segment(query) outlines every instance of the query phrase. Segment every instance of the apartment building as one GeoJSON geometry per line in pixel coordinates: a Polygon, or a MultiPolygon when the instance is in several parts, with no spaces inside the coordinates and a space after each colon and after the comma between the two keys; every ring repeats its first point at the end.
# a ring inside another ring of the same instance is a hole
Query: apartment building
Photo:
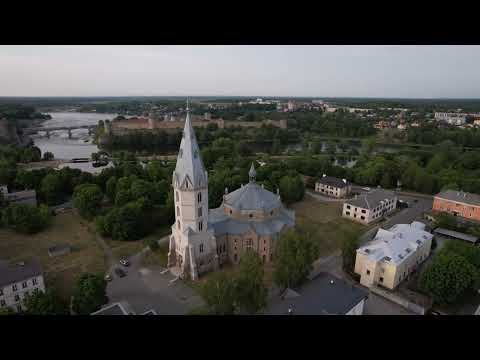
{"type": "Polygon", "coordinates": [[[433,205],[433,212],[444,212],[456,216],[462,217],[469,220],[480,221],[480,195],[476,194],[452,190],[446,190],[435,195],[433,205]]]}
{"type": "Polygon", "coordinates": [[[327,196],[338,198],[343,198],[347,196],[351,193],[351,184],[345,179],[341,179],[333,177],[327,176],[323,174],[322,178],[317,181],[315,185],[315,191],[327,196]]]}
{"type": "Polygon", "coordinates": [[[36,261],[23,262],[12,264],[7,261],[0,261],[0,307],[9,307],[18,312],[22,310],[23,306],[23,301],[26,295],[32,293],[36,288],[40,291],[45,291],[44,279],[40,264],[36,261]]]}
{"type": "Polygon", "coordinates": [[[363,224],[369,224],[373,222],[378,221],[388,214],[395,210],[397,203],[397,197],[394,192],[378,188],[367,193],[356,196],[354,199],[348,200],[344,203],[343,208],[342,216],[351,220],[359,222],[363,224]]]}
{"type": "Polygon", "coordinates": [[[379,228],[374,240],[359,248],[356,253],[355,273],[361,276],[360,283],[365,286],[379,285],[392,290],[423,262],[429,256],[430,252],[433,235],[425,230],[425,224],[415,221],[410,224],[398,224],[387,230],[379,228]]]}
{"type": "Polygon", "coordinates": [[[466,123],[466,119],[469,114],[463,113],[444,113],[436,112],[434,116],[435,120],[445,122],[451,125],[462,125],[466,123]]]}

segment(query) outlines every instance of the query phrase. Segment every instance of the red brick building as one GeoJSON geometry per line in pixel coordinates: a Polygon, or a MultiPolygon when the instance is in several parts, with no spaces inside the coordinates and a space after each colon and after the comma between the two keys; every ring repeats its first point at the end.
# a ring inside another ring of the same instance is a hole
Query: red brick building
{"type": "Polygon", "coordinates": [[[471,220],[480,221],[480,195],[451,190],[447,190],[435,195],[433,205],[433,212],[444,212],[455,216],[459,216],[471,220]]]}

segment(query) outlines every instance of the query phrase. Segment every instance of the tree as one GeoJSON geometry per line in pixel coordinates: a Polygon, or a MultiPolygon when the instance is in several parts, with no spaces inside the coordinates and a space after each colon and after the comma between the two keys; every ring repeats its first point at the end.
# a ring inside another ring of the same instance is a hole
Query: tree
{"type": "Polygon", "coordinates": [[[45,152],[43,155],[43,160],[45,161],[49,161],[54,159],[54,154],[51,152],[45,152]]]}
{"type": "Polygon", "coordinates": [[[72,309],[76,314],[83,315],[88,315],[100,309],[100,307],[108,301],[106,294],[106,282],[100,275],[85,273],[78,279],[74,287],[72,305],[72,309]]]}
{"type": "Polygon", "coordinates": [[[49,289],[44,292],[37,289],[35,289],[33,293],[27,296],[24,300],[24,304],[26,308],[25,314],[30,315],[61,315],[68,314],[68,307],[59,297],[54,291],[49,289]]]}
{"type": "Polygon", "coordinates": [[[54,205],[58,204],[61,200],[63,194],[62,192],[63,188],[62,183],[59,176],[54,173],[50,173],[44,177],[41,183],[40,191],[48,206],[49,205],[54,205]]]}
{"type": "Polygon", "coordinates": [[[153,251],[157,251],[159,248],[158,240],[156,239],[150,238],[146,240],[145,239],[145,244],[153,251]]]}
{"type": "Polygon", "coordinates": [[[468,262],[465,258],[455,253],[442,251],[435,257],[433,261],[425,270],[421,275],[419,282],[420,288],[429,294],[436,303],[445,304],[454,303],[464,294],[466,290],[470,288],[478,276],[477,271],[473,265],[468,262]]]}
{"type": "Polygon", "coordinates": [[[303,181],[299,175],[293,177],[288,175],[281,178],[279,184],[280,194],[283,201],[288,205],[300,200],[303,199],[305,191],[305,185],[303,181]]]}
{"type": "Polygon", "coordinates": [[[293,230],[289,230],[281,236],[278,242],[275,255],[275,266],[274,279],[277,285],[285,288],[290,287],[297,287],[303,283],[312,269],[312,265],[314,261],[318,256],[319,250],[317,244],[312,241],[306,236],[298,233],[293,230]]]}
{"type": "Polygon", "coordinates": [[[111,202],[114,202],[115,200],[116,192],[116,188],[117,180],[115,176],[111,176],[106,183],[106,194],[108,198],[111,202]]]}
{"type": "Polygon", "coordinates": [[[457,230],[457,222],[454,216],[451,215],[446,213],[440,213],[436,215],[435,220],[437,226],[443,228],[453,230],[457,230]]]}
{"type": "Polygon", "coordinates": [[[101,203],[103,199],[103,194],[99,186],[95,184],[83,184],[76,187],[74,191],[73,197],[73,201],[74,205],[78,210],[81,216],[88,219],[92,219],[98,211],[101,203]]]}
{"type": "Polygon", "coordinates": [[[5,315],[15,315],[15,314],[14,310],[9,307],[1,307],[0,310],[0,316],[5,315]]]}
{"type": "Polygon", "coordinates": [[[249,313],[255,313],[265,307],[267,296],[267,290],[263,282],[264,272],[262,261],[256,253],[251,250],[247,250],[242,256],[241,258],[235,283],[235,296],[240,310],[249,313]]]}
{"type": "Polygon", "coordinates": [[[342,258],[343,262],[343,269],[349,273],[353,273],[355,265],[356,257],[356,251],[358,247],[358,239],[354,236],[347,236],[343,241],[341,245],[342,258]]]}
{"type": "Polygon", "coordinates": [[[209,313],[217,315],[230,315],[235,313],[235,283],[222,272],[218,272],[209,277],[201,289],[201,294],[210,311],[209,313]]]}
{"type": "Polygon", "coordinates": [[[12,203],[3,212],[2,217],[4,224],[8,227],[20,233],[32,234],[40,231],[48,225],[50,218],[49,208],[42,204],[40,207],[35,207],[28,204],[22,204],[12,203]]]}

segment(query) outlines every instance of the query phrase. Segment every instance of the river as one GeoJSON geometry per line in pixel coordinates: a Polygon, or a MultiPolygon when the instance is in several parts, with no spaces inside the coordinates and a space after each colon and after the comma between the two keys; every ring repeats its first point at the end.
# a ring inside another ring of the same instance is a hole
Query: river
{"type": "MultiPolygon", "coordinates": [[[[72,131],[72,139],[68,139],[68,131],[64,130],[54,131],[50,132],[50,138],[47,138],[45,132],[40,132],[31,136],[36,146],[40,148],[42,154],[48,151],[53,153],[56,159],[90,158],[91,154],[99,150],[97,146],[92,143],[93,138],[88,133],[88,129],[76,129],[72,131]]],[[[99,120],[113,119],[118,114],[98,113],[62,112],[53,112],[48,114],[53,118],[43,122],[40,126],[46,129],[56,127],[70,127],[88,125],[97,125],[99,120]]],[[[69,163],[61,166],[68,166],[72,168],[78,168],[84,171],[95,173],[100,171],[105,167],[95,168],[89,163],[69,163]]]]}

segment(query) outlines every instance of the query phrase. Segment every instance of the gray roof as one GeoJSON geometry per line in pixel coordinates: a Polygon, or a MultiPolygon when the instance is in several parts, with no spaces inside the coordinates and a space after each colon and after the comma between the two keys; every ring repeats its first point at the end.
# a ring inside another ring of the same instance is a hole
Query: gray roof
{"type": "Polygon", "coordinates": [[[436,228],[433,233],[437,234],[444,235],[467,241],[474,243],[478,242],[478,237],[471,235],[459,232],[446,229],[442,228],[436,228]]]}
{"type": "Polygon", "coordinates": [[[272,235],[280,232],[284,226],[291,227],[295,226],[295,215],[293,211],[282,208],[277,216],[267,219],[263,221],[242,219],[234,219],[225,214],[223,208],[219,206],[219,208],[210,210],[209,215],[208,227],[212,229],[216,236],[227,234],[231,234],[236,235],[245,233],[251,230],[260,235],[272,235]]]}
{"type": "Polygon", "coordinates": [[[114,303],[107,306],[91,314],[92,315],[136,315],[129,304],[125,301],[121,301],[121,302],[114,303]]]}
{"type": "Polygon", "coordinates": [[[347,186],[348,186],[348,182],[345,182],[341,179],[333,177],[327,176],[322,176],[324,177],[320,178],[317,182],[322,184],[332,186],[338,188],[343,188],[347,186]]]}
{"type": "Polygon", "coordinates": [[[328,273],[323,272],[294,292],[289,291],[290,296],[275,299],[267,308],[266,313],[270,315],[287,315],[290,307],[293,311],[293,315],[343,315],[347,313],[361,301],[368,297],[368,292],[328,273]],[[294,295],[299,294],[299,296],[294,295]]]}
{"type": "Polygon", "coordinates": [[[367,193],[362,194],[358,196],[354,199],[346,201],[346,203],[355,206],[367,209],[372,209],[377,207],[380,203],[382,201],[386,199],[392,199],[396,196],[394,192],[387,190],[378,188],[380,189],[375,189],[367,193]]]}
{"type": "Polygon", "coordinates": [[[6,198],[11,201],[12,200],[26,199],[31,198],[35,198],[36,196],[36,191],[34,190],[22,190],[24,191],[20,191],[6,194],[6,198]]]}
{"type": "Polygon", "coordinates": [[[6,261],[0,261],[0,288],[8,285],[26,280],[37,276],[42,275],[42,270],[41,266],[39,262],[35,260],[31,260],[27,262],[17,263],[13,264],[6,261]]]}
{"type": "Polygon", "coordinates": [[[184,187],[185,181],[187,177],[190,182],[190,186],[206,186],[207,184],[206,172],[201,158],[200,151],[192,124],[191,123],[189,110],[187,112],[186,119],[179,151],[177,158],[176,167],[173,176],[173,183],[177,182],[179,187],[184,187]]]}
{"type": "Polygon", "coordinates": [[[272,193],[256,183],[252,181],[249,183],[230,193],[225,196],[224,203],[237,210],[261,210],[268,211],[281,206],[281,201],[278,195],[272,193]]]}
{"type": "Polygon", "coordinates": [[[472,205],[480,206],[480,195],[476,194],[452,190],[447,190],[439,193],[434,196],[437,197],[444,199],[453,201],[460,202],[472,205]]]}

